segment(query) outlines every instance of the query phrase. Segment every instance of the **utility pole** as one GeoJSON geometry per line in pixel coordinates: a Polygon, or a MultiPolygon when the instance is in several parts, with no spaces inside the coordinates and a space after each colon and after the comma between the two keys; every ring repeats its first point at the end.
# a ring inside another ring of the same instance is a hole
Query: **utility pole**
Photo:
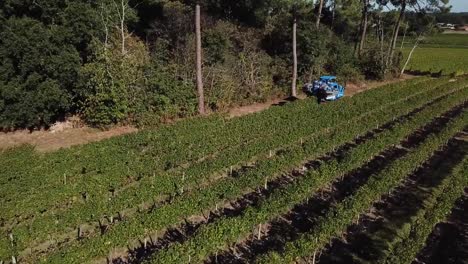
{"type": "Polygon", "coordinates": [[[200,6],[198,3],[196,6],[195,25],[196,23],[196,77],[197,81],[198,103],[198,109],[200,114],[203,115],[205,114],[204,96],[204,92],[202,76],[202,56],[201,37],[200,6]]]}

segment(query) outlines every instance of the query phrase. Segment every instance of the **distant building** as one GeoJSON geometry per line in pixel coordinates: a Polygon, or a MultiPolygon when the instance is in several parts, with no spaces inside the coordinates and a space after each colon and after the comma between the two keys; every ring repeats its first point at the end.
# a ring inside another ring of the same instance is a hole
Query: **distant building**
{"type": "Polygon", "coordinates": [[[454,24],[446,23],[439,23],[435,24],[438,25],[436,26],[442,29],[455,30],[455,26],[454,24]]]}

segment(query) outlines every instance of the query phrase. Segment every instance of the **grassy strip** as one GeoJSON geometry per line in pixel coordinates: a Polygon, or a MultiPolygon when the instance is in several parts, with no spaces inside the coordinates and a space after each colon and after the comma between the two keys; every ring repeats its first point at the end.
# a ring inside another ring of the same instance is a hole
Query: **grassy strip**
{"type": "Polygon", "coordinates": [[[399,185],[406,176],[414,171],[425,162],[428,158],[451,138],[466,126],[468,119],[468,114],[465,112],[462,116],[452,121],[440,134],[428,137],[425,142],[416,149],[413,150],[403,158],[396,161],[390,166],[370,179],[365,188],[361,188],[354,196],[346,199],[327,213],[327,215],[319,219],[316,226],[311,232],[301,235],[299,239],[287,243],[283,252],[272,252],[259,258],[257,263],[291,263],[298,259],[309,256],[312,252],[320,250],[324,246],[333,238],[343,233],[346,227],[358,219],[358,217],[371,207],[373,203],[399,185]]]}
{"type": "MultiPolygon", "coordinates": [[[[56,221],[67,223],[68,226],[78,225],[80,223],[78,220],[80,215],[88,215],[82,206],[79,214],[60,214],[43,217],[35,220],[32,225],[15,228],[13,231],[17,234],[19,240],[18,249],[26,248],[31,243],[31,239],[38,240],[49,236],[54,233],[63,233],[67,226],[57,225],[56,221]]],[[[389,119],[396,113],[404,113],[413,107],[423,101],[441,93],[435,88],[430,94],[421,94],[414,98],[415,100],[405,101],[405,108],[398,104],[393,105],[391,109],[381,109],[378,111],[385,111],[389,119]]],[[[120,197],[117,199],[125,198],[126,203],[123,203],[120,208],[125,208],[122,205],[126,205],[135,202],[134,197],[145,197],[147,200],[153,198],[151,184],[148,184],[149,186],[134,192],[127,192],[127,196],[120,197]]],[[[96,207],[88,206],[89,214],[95,214],[100,211],[98,210],[107,205],[102,203],[102,207],[96,207]]],[[[355,124],[347,122],[347,126],[341,126],[330,131],[340,131],[350,129],[346,127],[352,126],[354,129],[355,124]]],[[[372,128],[372,126],[366,127],[367,124],[374,124],[378,125],[380,123],[369,123],[366,119],[366,124],[365,124],[357,130],[352,130],[359,133],[365,129],[372,128]]],[[[378,116],[375,120],[381,123],[380,117],[381,118],[385,116],[378,116]]],[[[283,163],[282,166],[289,165],[283,163]]]]}
{"type": "Polygon", "coordinates": [[[315,192],[346,172],[359,167],[366,163],[369,159],[379,153],[390,145],[395,144],[410,134],[415,129],[426,122],[430,118],[433,113],[434,109],[430,109],[433,111],[427,111],[410,122],[398,126],[393,129],[378,135],[375,139],[358,146],[354,149],[341,161],[323,165],[319,171],[308,172],[306,176],[293,184],[274,192],[257,207],[250,207],[239,217],[229,217],[223,218],[213,224],[204,226],[197,231],[194,236],[185,243],[181,244],[175,244],[155,255],[150,261],[151,263],[180,262],[185,260],[190,256],[192,262],[197,263],[202,261],[217,251],[225,249],[234,243],[237,243],[250,235],[253,227],[269,221],[290,210],[298,203],[304,200],[315,192]]]}
{"type": "Polygon", "coordinates": [[[455,168],[451,177],[446,177],[440,187],[433,191],[432,195],[424,204],[424,208],[418,212],[416,216],[412,218],[411,228],[404,232],[399,232],[399,236],[395,238],[395,240],[390,243],[389,248],[377,263],[386,263],[390,264],[397,263],[410,263],[414,260],[418,253],[424,246],[428,236],[431,234],[436,224],[445,219],[450,213],[457,199],[463,195],[465,186],[468,186],[468,177],[465,176],[468,169],[468,157],[465,157],[464,161],[455,168]]]}
{"type": "Polygon", "coordinates": [[[258,169],[252,172],[235,179],[228,178],[206,190],[182,196],[169,205],[164,206],[147,215],[142,215],[118,224],[103,236],[93,239],[85,239],[81,241],[74,247],[65,248],[51,258],[44,259],[51,262],[55,261],[61,262],[63,255],[70,262],[81,262],[99,256],[105,256],[110,249],[127,245],[130,239],[142,238],[148,232],[160,230],[171,225],[176,224],[184,218],[194,214],[198,214],[203,210],[214,207],[215,203],[237,197],[246,191],[249,186],[262,186],[266,177],[284,170],[285,166],[292,165],[291,160],[301,161],[308,156],[314,156],[326,149],[329,149],[337,145],[330,143],[340,142],[344,139],[354,137],[360,129],[377,126],[386,120],[394,118],[396,113],[401,112],[405,113],[417,105],[417,100],[413,102],[409,101],[402,105],[394,105],[392,109],[386,109],[378,115],[363,122],[362,127],[354,123],[335,131],[330,131],[329,145],[325,144],[317,144],[312,140],[302,146],[298,144],[290,150],[285,150],[284,154],[264,161],[258,169]]]}

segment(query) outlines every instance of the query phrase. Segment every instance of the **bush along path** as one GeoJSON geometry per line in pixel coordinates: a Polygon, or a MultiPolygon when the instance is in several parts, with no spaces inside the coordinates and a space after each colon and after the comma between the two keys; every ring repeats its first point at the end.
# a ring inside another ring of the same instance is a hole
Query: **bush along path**
{"type": "MultiPolygon", "coordinates": [[[[402,112],[404,113],[408,111],[412,108],[414,104],[422,104],[418,102],[424,102],[430,99],[427,98],[439,98],[436,96],[440,95],[440,91],[436,91],[436,89],[434,89],[429,92],[432,96],[428,96],[428,94],[421,93],[414,96],[408,96],[408,100],[402,101],[399,103],[392,104],[387,108],[383,107],[377,110],[374,115],[379,115],[378,117],[374,117],[373,122],[378,126],[379,122],[386,116],[391,119],[394,118],[395,112],[402,112]]],[[[144,231],[145,229],[156,230],[164,230],[162,228],[169,227],[169,223],[178,223],[173,218],[167,217],[164,222],[165,224],[161,225],[161,228],[155,229],[147,228],[148,227],[143,227],[145,222],[141,222],[141,224],[135,225],[139,228],[135,228],[134,221],[129,220],[128,222],[129,226],[131,224],[133,228],[131,228],[140,234],[132,237],[136,238],[138,237],[145,236],[143,235],[149,231],[144,231]]],[[[185,201],[182,202],[187,204],[187,208],[193,213],[186,214],[186,218],[191,215],[200,213],[199,208],[203,208],[204,205],[206,209],[206,205],[201,204],[198,206],[193,206],[193,202],[189,200],[185,201]]],[[[265,167],[270,169],[275,168],[280,168],[279,164],[290,164],[290,162],[286,162],[280,163],[274,166],[273,167],[271,162],[279,162],[278,159],[282,160],[280,156],[273,155],[273,159],[265,159],[265,167]]],[[[169,204],[165,205],[157,209],[155,213],[149,216],[153,215],[157,212],[161,212],[161,210],[166,210],[163,208],[167,208],[167,210],[174,210],[172,208],[178,207],[175,205],[181,205],[178,203],[173,205],[169,204]]],[[[358,127],[350,123],[345,123],[346,127],[354,127],[352,131],[356,131],[356,129],[360,129],[364,131],[369,128],[363,124],[363,127],[358,127]]],[[[93,247],[93,249],[106,248],[110,249],[115,247],[111,244],[103,243],[104,247],[102,245],[102,243],[100,247],[93,247]]],[[[302,141],[303,145],[307,145],[307,141],[310,144],[315,146],[314,138],[302,141]]],[[[206,193],[204,193],[206,201],[209,197],[209,199],[214,200],[214,199],[219,201],[220,199],[215,196],[211,195],[206,196],[206,193]]],[[[337,128],[328,132],[336,131],[332,133],[337,133],[337,131],[346,131],[343,126],[337,128]]],[[[185,195],[181,196],[176,199],[181,201],[188,197],[185,195]]],[[[98,252],[91,250],[86,254],[93,255],[98,252]]],[[[257,185],[263,185],[265,179],[261,179],[257,185]]],[[[164,219],[164,214],[158,214],[158,219],[164,219]]],[[[237,179],[227,178],[226,177],[226,181],[237,181],[237,179]]],[[[125,228],[127,220],[118,224],[118,225],[122,224],[125,228]]],[[[369,123],[370,125],[374,124],[369,120],[366,120],[365,124],[369,123]]],[[[126,229],[126,237],[131,235],[131,231],[130,233],[126,229]]],[[[201,197],[200,194],[194,193],[191,195],[198,195],[195,197],[201,197]]],[[[221,188],[220,190],[223,190],[222,193],[230,193],[221,188]]],[[[151,225],[153,225],[158,222],[150,221],[151,225]]],[[[184,210],[177,210],[177,212],[184,213],[184,210]]],[[[140,222],[141,218],[137,216],[138,222],[140,222]]],[[[96,243],[100,240],[105,238],[96,239],[96,243]]],[[[245,186],[257,186],[255,185],[250,185],[246,184],[245,186]]],[[[464,82],[459,84],[461,88],[464,82]]],[[[298,144],[293,146],[300,146],[299,141],[298,144]]],[[[229,197],[225,198],[220,201],[225,200],[229,198],[229,197]]],[[[75,234],[76,234],[76,231],[70,231],[75,234]]],[[[351,132],[347,134],[353,136],[351,132]]],[[[313,150],[318,150],[316,146],[313,150]]],[[[109,231],[114,232],[114,228],[109,231]]],[[[21,232],[17,235],[17,236],[21,236],[21,232]]],[[[455,90],[447,93],[453,93],[456,89],[455,90]]],[[[243,185],[240,181],[239,186],[243,185]]],[[[217,203],[215,202],[210,202],[210,204],[217,203]]],[[[151,218],[147,218],[149,222],[151,218]]],[[[306,152],[309,153],[316,153],[314,152],[306,152]]],[[[160,235],[164,232],[159,232],[160,235]]],[[[114,240],[113,239],[114,243],[118,240],[114,240]]],[[[129,240],[122,240],[122,242],[129,240]]],[[[223,184],[221,181],[220,186],[223,184]]],[[[359,132],[355,133],[359,135],[359,132]]],[[[283,153],[278,151],[277,153],[283,153]]],[[[190,196],[190,193],[186,194],[190,196]]],[[[144,216],[145,219],[148,216],[144,216]]],[[[118,246],[121,243],[117,243],[118,246]]],[[[101,254],[107,254],[103,252],[101,254]]],[[[36,230],[41,230],[39,229],[33,229],[36,230]]],[[[124,246],[123,243],[120,245],[124,246]]],[[[335,140],[339,139],[337,137],[335,140]]],[[[317,147],[322,147],[321,145],[317,147]]],[[[200,198],[195,198],[196,200],[200,198]]],[[[94,256],[99,256],[98,254],[94,256]]],[[[368,116],[372,117],[373,115],[368,116]]],[[[241,188],[245,189],[246,187],[241,188]]],[[[19,240],[20,242],[23,240],[19,240]]],[[[22,247],[18,247],[19,249],[22,247]]],[[[180,209],[180,207],[177,208],[180,209]]],[[[301,160],[304,158],[300,159],[301,160]]],[[[184,208],[186,207],[181,207],[184,208]]],[[[121,230],[123,229],[118,229],[121,230]]],[[[124,219],[125,220],[125,216],[124,219]]]]}
{"type": "Polygon", "coordinates": [[[311,253],[320,250],[331,241],[334,237],[340,236],[345,231],[347,226],[358,220],[360,215],[364,213],[371,207],[373,203],[379,201],[384,195],[389,193],[395,188],[400,185],[405,178],[419,168],[425,161],[431,157],[434,152],[442,148],[453,137],[462,130],[466,126],[468,119],[468,115],[466,113],[460,117],[455,119],[437,135],[431,135],[417,148],[411,151],[403,158],[398,160],[380,173],[381,177],[372,177],[365,186],[358,190],[356,194],[340,203],[317,221],[317,225],[309,232],[300,236],[300,238],[294,241],[286,243],[283,251],[279,252],[273,252],[263,256],[257,260],[260,263],[291,263],[298,259],[310,257],[311,253]]]}
{"type": "MultiPolygon", "coordinates": [[[[381,142],[372,142],[376,145],[370,144],[363,144],[351,152],[349,159],[345,159],[337,163],[331,162],[322,166],[319,171],[312,171],[293,184],[287,186],[272,194],[257,206],[247,208],[243,214],[238,217],[231,218],[227,217],[222,219],[214,224],[205,226],[197,231],[195,235],[184,243],[180,244],[174,244],[167,249],[160,252],[151,258],[150,262],[155,263],[161,263],[167,261],[183,260],[190,256],[192,262],[200,262],[218,251],[243,240],[248,237],[252,230],[274,218],[289,211],[296,204],[305,200],[312,194],[329,184],[331,180],[342,175],[351,169],[358,168],[364,164],[374,156],[381,152],[387,145],[381,142]],[[377,151],[372,155],[372,151],[377,151]],[[365,151],[360,153],[356,151],[365,151]],[[374,147],[378,148],[373,150],[374,147]]],[[[451,129],[459,130],[461,125],[467,119],[465,114],[462,119],[457,119],[457,124],[452,124],[451,129]]],[[[433,143],[438,139],[431,137],[428,144],[433,143]]],[[[383,139],[388,139],[392,135],[388,135],[383,139]]],[[[450,130],[446,133],[454,132],[450,130]]]]}

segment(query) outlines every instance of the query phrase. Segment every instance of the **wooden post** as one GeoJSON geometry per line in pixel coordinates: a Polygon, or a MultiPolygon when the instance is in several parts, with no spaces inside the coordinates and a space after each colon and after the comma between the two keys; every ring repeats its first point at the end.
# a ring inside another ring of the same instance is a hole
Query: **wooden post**
{"type": "Polygon", "coordinates": [[[204,97],[204,92],[202,74],[202,56],[201,37],[200,6],[198,3],[196,6],[196,14],[195,18],[196,30],[196,77],[197,81],[198,103],[198,109],[200,114],[203,115],[205,114],[204,97]]]}

